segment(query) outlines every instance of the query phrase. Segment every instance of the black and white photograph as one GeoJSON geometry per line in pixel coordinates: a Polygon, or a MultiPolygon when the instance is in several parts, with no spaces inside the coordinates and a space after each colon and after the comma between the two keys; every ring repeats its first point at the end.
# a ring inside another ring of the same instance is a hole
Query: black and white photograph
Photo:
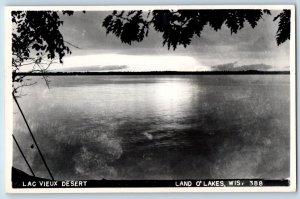
{"type": "Polygon", "coordinates": [[[289,192],[296,191],[296,175],[295,34],[295,10],[293,5],[239,5],[207,6],[106,6],[6,7],[6,64],[5,68],[6,88],[5,100],[6,172],[6,191],[11,193],[62,192],[210,192],[268,191],[289,192]]]}

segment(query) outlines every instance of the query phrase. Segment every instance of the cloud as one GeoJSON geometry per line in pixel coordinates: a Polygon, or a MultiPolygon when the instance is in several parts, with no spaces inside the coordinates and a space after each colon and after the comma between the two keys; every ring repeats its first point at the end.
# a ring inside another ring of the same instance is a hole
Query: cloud
{"type": "Polygon", "coordinates": [[[234,70],[235,64],[238,62],[235,62],[231,63],[221,64],[219,65],[211,66],[211,70],[216,71],[229,71],[234,70]]]}
{"type": "Polygon", "coordinates": [[[211,66],[211,69],[214,71],[240,71],[255,70],[259,70],[264,71],[269,70],[273,68],[271,65],[261,64],[257,64],[243,65],[237,66],[237,63],[239,62],[233,62],[231,63],[221,64],[219,65],[211,66]]]}
{"type": "MultiPolygon", "coordinates": [[[[108,71],[119,70],[126,69],[129,67],[125,65],[110,65],[104,66],[97,65],[93,66],[83,66],[73,67],[63,68],[62,66],[60,71],[67,72],[75,72],[73,71],[82,72],[87,72],[85,71],[92,72],[108,71]]],[[[55,71],[59,69],[54,70],[55,71]]]]}
{"type": "Polygon", "coordinates": [[[272,66],[264,64],[254,64],[250,65],[244,65],[237,68],[240,70],[269,70],[273,68],[272,66]]]}
{"type": "Polygon", "coordinates": [[[115,70],[124,71],[198,71],[209,70],[209,68],[207,67],[192,56],[160,55],[138,55],[116,54],[94,54],[90,55],[72,56],[65,57],[63,64],[57,63],[51,65],[51,71],[78,71],[111,71],[115,70]]]}

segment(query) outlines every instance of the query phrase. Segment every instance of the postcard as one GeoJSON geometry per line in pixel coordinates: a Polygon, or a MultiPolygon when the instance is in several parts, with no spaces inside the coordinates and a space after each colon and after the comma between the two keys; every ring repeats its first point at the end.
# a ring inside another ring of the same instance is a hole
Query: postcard
{"type": "Polygon", "coordinates": [[[186,5],[158,6],[18,6],[6,7],[5,117],[6,191],[10,193],[85,193],[124,192],[296,192],[296,97],[295,81],[296,77],[295,52],[295,7],[290,5],[186,5]]]}

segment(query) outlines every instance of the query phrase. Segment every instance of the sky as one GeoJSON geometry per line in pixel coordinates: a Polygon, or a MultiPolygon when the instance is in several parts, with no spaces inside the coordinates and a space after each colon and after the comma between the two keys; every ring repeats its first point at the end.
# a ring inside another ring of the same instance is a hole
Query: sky
{"type": "Polygon", "coordinates": [[[229,29],[224,26],[217,32],[208,26],[205,27],[200,37],[193,37],[191,44],[185,48],[181,46],[174,51],[162,45],[162,34],[150,29],[149,36],[141,42],[135,42],[130,45],[122,43],[116,36],[110,34],[106,35],[106,30],[102,25],[104,18],[112,12],[98,11],[89,11],[85,13],[77,12],[72,16],[61,16],[64,23],[61,30],[65,40],[81,48],[78,49],[71,46],[72,54],[64,57],[63,64],[55,63],[49,69],[52,71],[151,71],[200,71],[223,70],[262,69],[263,70],[289,70],[289,40],[278,47],[275,39],[278,23],[273,21],[274,16],[278,15],[278,11],[272,11],[272,16],[264,15],[263,18],[253,30],[247,22],[243,29],[236,34],[231,34],[229,29]]]}

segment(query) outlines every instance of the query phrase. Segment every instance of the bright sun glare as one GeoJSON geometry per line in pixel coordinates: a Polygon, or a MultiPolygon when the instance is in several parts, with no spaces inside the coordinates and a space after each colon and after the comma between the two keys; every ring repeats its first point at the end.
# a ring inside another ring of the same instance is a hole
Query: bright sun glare
{"type": "Polygon", "coordinates": [[[189,83],[185,81],[181,81],[180,79],[167,78],[165,82],[156,84],[154,92],[155,100],[155,104],[156,104],[161,107],[164,107],[166,110],[175,112],[179,112],[186,107],[186,105],[190,104],[188,100],[191,100],[191,96],[190,96],[192,92],[191,90],[192,88],[190,84],[189,86],[189,83]]]}

